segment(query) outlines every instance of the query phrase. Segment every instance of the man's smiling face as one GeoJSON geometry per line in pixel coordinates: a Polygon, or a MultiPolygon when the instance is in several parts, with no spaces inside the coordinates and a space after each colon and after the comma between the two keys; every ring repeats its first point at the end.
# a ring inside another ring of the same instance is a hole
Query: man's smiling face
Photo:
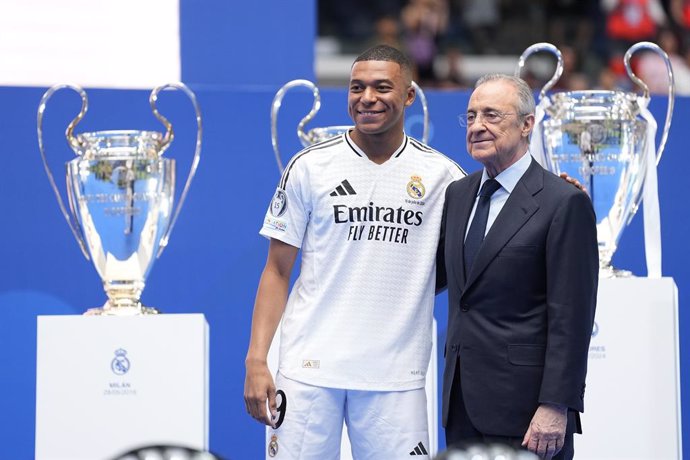
{"type": "Polygon", "coordinates": [[[487,169],[491,177],[495,177],[499,173],[514,163],[526,152],[529,142],[529,135],[532,129],[534,121],[534,115],[523,115],[518,112],[518,101],[517,88],[510,82],[501,80],[485,82],[475,89],[470,98],[467,110],[467,114],[472,114],[476,119],[467,129],[466,141],[467,145],[467,150],[473,158],[483,164],[487,169]],[[498,119],[489,121],[487,114],[499,114],[498,119]]]}
{"type": "Polygon", "coordinates": [[[348,98],[348,112],[355,124],[355,129],[363,134],[373,135],[386,133],[394,129],[402,132],[404,119],[404,108],[412,104],[415,94],[408,79],[404,75],[399,64],[389,61],[358,61],[352,66],[348,98]]]}

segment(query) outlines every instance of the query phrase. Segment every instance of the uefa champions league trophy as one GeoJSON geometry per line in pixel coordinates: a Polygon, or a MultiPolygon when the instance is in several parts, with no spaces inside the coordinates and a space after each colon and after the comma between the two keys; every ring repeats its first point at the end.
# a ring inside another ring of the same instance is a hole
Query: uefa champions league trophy
{"type": "MultiPolygon", "coordinates": [[[[297,130],[297,135],[304,147],[323,141],[341,134],[353,128],[353,126],[349,125],[321,127],[316,127],[305,133],[304,128],[307,123],[312,120],[321,107],[320,92],[316,85],[309,80],[301,79],[297,79],[289,82],[279,89],[273,100],[271,110],[271,128],[272,144],[277,164],[281,174],[284,168],[278,145],[278,137],[277,120],[279,111],[284,97],[288,90],[295,87],[305,87],[311,90],[313,95],[313,103],[312,108],[308,114],[298,123],[297,130]]],[[[428,144],[429,121],[428,107],[425,95],[421,88],[413,80],[412,85],[422,105],[423,115],[423,131],[422,142],[428,144]]]]}
{"type": "Polygon", "coordinates": [[[138,315],[159,313],[155,308],[142,306],[140,299],[146,278],[156,258],[160,255],[167,244],[199,162],[202,130],[200,110],[193,92],[182,83],[170,83],[156,88],[150,93],[149,102],[155,117],[165,126],[166,132],[128,130],[88,132],[75,135],[73,130],[89,108],[85,90],[75,85],[56,85],[49,89],[41,99],[37,115],[38,143],[45,169],[61,210],[85,257],[92,260],[102,280],[108,299],[102,307],[88,310],[86,315],[138,315]],[[175,160],[161,157],[174,138],[172,124],[155,108],[159,92],[167,89],[182,90],[191,100],[196,114],[197,130],[196,148],[188,176],[177,206],[173,212],[175,193],[175,160]],[[78,157],[66,163],[66,170],[68,211],[47,161],[43,139],[43,118],[47,103],[53,94],[60,89],[71,89],[82,97],[82,109],[67,127],[66,139],[78,157]]]}
{"type": "Polygon", "coordinates": [[[624,228],[629,224],[644,198],[644,229],[648,276],[661,277],[661,246],[656,168],[664,149],[670,127],[674,102],[674,79],[670,61],[666,53],[653,42],[640,42],[629,48],[623,59],[628,76],[644,91],[641,96],[631,92],[595,90],[558,92],[549,97],[545,95],[563,73],[563,63],[560,51],[550,43],[538,43],[527,48],[520,58],[515,75],[519,75],[528,56],[539,51],[546,51],[555,55],[558,61],[555,73],[541,91],[530,148],[532,155],[546,168],[557,174],[564,172],[585,185],[592,200],[596,216],[601,277],[621,277],[632,276],[630,272],[613,268],[610,263],[624,228]],[[634,74],[630,64],[632,55],[639,50],[648,50],[660,55],[666,65],[668,76],[668,101],[665,123],[659,146],[655,151],[656,122],[648,109],[650,97],[647,85],[634,74]]]}

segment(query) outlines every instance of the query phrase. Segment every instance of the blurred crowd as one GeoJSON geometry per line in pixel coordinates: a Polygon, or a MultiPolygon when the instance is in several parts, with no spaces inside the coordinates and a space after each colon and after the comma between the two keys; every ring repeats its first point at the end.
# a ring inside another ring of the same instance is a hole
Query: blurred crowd
{"type": "MultiPolygon", "coordinates": [[[[463,60],[466,56],[519,55],[530,45],[545,41],[554,44],[563,54],[564,72],[557,85],[560,90],[606,89],[630,89],[634,86],[625,69],[624,54],[633,44],[643,41],[651,41],[659,45],[668,55],[674,71],[676,94],[690,95],[690,0],[351,0],[347,2],[318,1],[319,36],[336,39],[342,54],[355,54],[372,44],[386,43],[404,50],[416,64],[416,80],[424,87],[470,88],[474,83],[463,71],[463,60]]],[[[669,92],[665,61],[653,52],[641,51],[634,54],[631,64],[635,74],[648,84],[652,92],[663,94],[669,92]]],[[[522,77],[532,78],[528,70],[522,77]]]]}

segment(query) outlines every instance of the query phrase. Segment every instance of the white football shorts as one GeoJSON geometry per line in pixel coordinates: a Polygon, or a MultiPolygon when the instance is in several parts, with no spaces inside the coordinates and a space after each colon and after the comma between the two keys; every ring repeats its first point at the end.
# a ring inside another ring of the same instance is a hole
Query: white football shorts
{"type": "Polygon", "coordinates": [[[426,396],[424,388],[405,391],[356,391],[313,386],[289,379],[278,373],[276,380],[276,388],[285,392],[286,402],[284,421],[276,430],[270,430],[269,455],[278,460],[340,460],[343,420],[347,424],[353,460],[389,460],[402,459],[409,460],[411,455],[419,459],[430,459],[426,396]]]}

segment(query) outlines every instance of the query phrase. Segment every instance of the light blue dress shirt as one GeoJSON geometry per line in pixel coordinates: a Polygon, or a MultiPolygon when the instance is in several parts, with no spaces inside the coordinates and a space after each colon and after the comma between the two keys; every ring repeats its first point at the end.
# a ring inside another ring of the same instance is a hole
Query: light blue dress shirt
{"type": "MultiPolygon", "coordinates": [[[[532,160],[531,153],[527,152],[516,162],[505,170],[498,174],[494,179],[498,181],[501,186],[491,197],[488,218],[485,232],[485,236],[493,224],[495,220],[517,183],[528,169],[532,160]]],[[[485,168],[482,173],[481,181],[466,230],[465,239],[471,223],[474,216],[479,196],[479,192],[484,182],[490,179],[485,168]]]]}

